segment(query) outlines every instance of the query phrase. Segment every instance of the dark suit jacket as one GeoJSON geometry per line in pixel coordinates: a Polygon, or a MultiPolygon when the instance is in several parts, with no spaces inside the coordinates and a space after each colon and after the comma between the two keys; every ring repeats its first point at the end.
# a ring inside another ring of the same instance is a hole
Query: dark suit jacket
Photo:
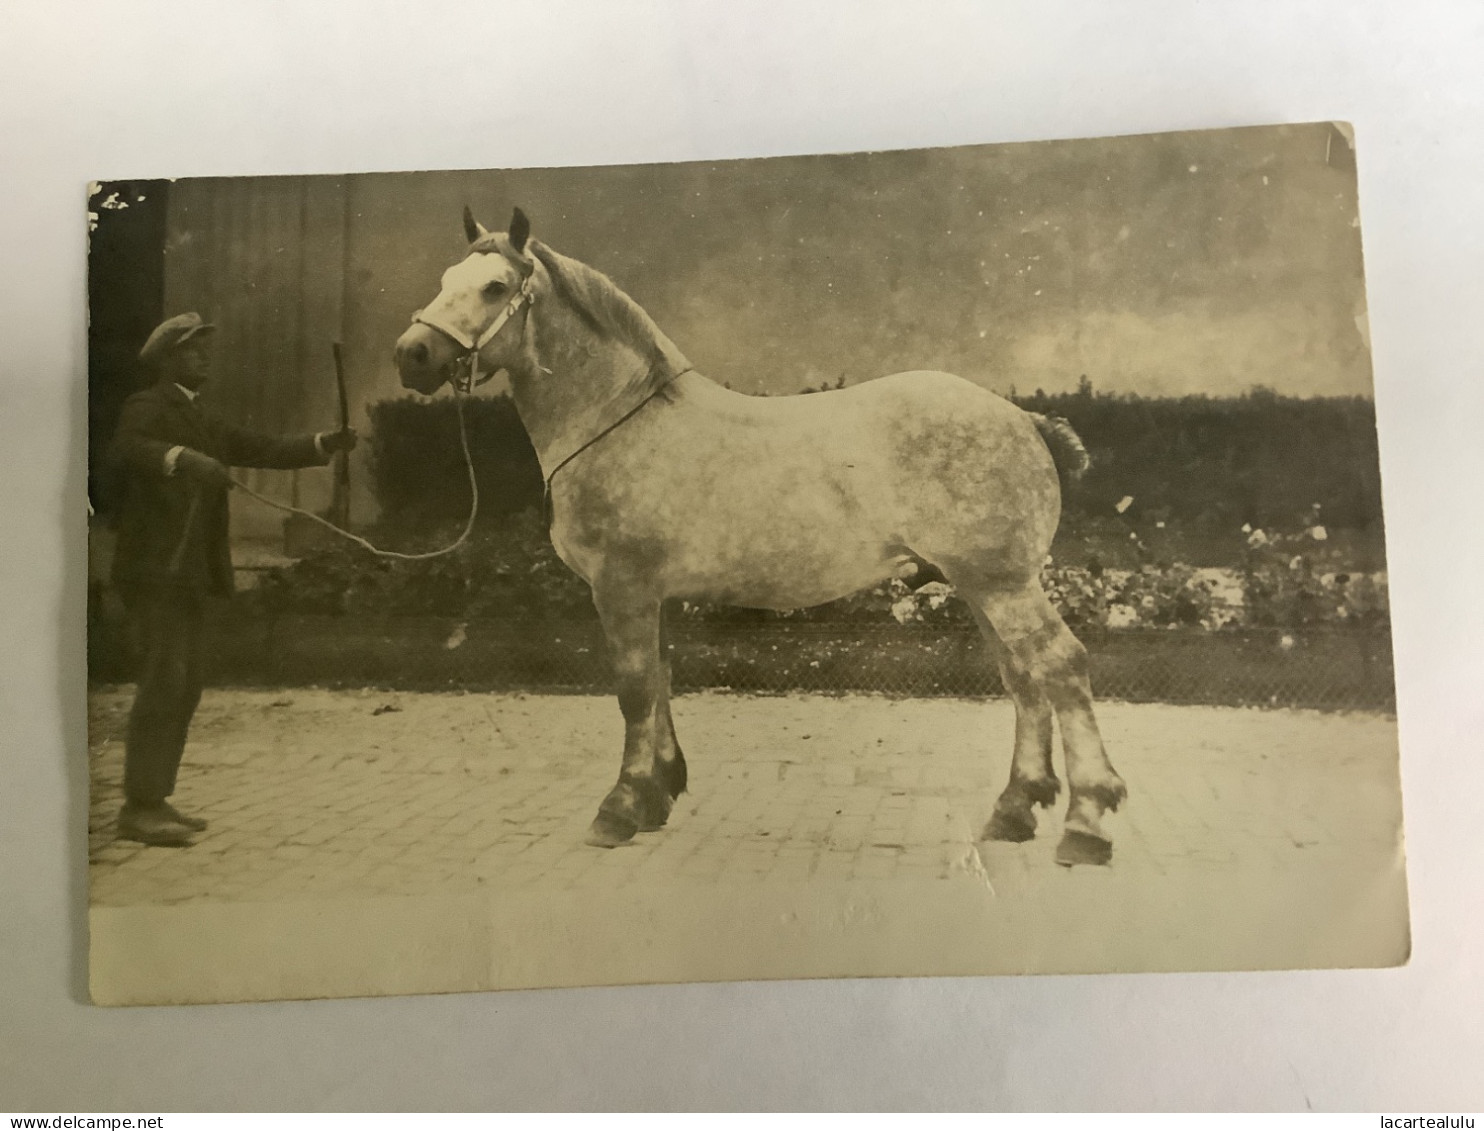
{"type": "Polygon", "coordinates": [[[228,466],[287,469],[328,463],[315,446],[313,435],[277,438],[236,427],[204,412],[174,384],[164,381],[129,398],[124,404],[109,453],[109,467],[122,489],[113,572],[114,583],[124,589],[163,584],[219,595],[230,594],[234,586],[229,543],[227,490],[199,485],[181,472],[168,477],[165,470],[166,452],[178,445],[209,455],[228,466]],[[195,518],[188,523],[193,495],[198,495],[195,518]]]}

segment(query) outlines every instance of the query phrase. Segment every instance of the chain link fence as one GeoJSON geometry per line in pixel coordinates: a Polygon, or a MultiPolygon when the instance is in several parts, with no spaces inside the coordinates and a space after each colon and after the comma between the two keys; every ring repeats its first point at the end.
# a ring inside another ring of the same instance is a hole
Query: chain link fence
{"type": "MultiPolygon", "coordinates": [[[[230,607],[213,613],[210,679],[221,684],[372,686],[410,690],[508,690],[608,694],[613,686],[604,638],[596,622],[470,620],[421,617],[246,616],[230,607]]],[[[1395,694],[1390,633],[1384,630],[1315,629],[1307,631],[1248,629],[1124,629],[1079,632],[1090,654],[1094,694],[1100,699],[1166,703],[1395,711],[1395,694]]],[[[667,633],[675,691],[723,689],[748,692],[876,693],[899,697],[1002,696],[1003,688],[981,637],[974,627],[772,622],[751,625],[678,624],[667,633]]],[[[125,625],[116,618],[98,616],[89,624],[90,672],[98,682],[128,681],[132,665],[125,625]]]]}

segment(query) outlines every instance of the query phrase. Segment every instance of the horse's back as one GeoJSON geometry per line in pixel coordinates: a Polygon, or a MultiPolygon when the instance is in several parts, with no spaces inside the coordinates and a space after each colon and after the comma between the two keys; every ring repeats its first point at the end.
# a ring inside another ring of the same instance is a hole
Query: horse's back
{"type": "Polygon", "coordinates": [[[877,377],[846,387],[784,397],[766,398],[775,405],[796,405],[806,402],[816,406],[829,405],[836,408],[849,404],[861,404],[872,401],[897,401],[917,403],[948,402],[1014,409],[1011,403],[992,391],[956,374],[935,370],[908,370],[877,377]]]}
{"type": "MultiPolygon", "coordinates": [[[[1029,527],[1032,540],[1039,541],[1048,519],[1053,530],[1061,504],[1054,462],[1031,417],[1002,396],[961,377],[932,369],[898,372],[841,389],[783,397],[751,397],[726,390],[705,406],[717,441],[710,454],[736,476],[778,496],[794,495],[802,483],[834,484],[838,497],[851,498],[894,530],[917,528],[922,522],[1000,525],[985,513],[1009,514],[1029,527]]],[[[796,502],[807,504],[808,492],[796,502]]]]}
{"type": "Polygon", "coordinates": [[[952,373],[930,370],[912,370],[887,375],[842,388],[781,396],[754,396],[733,391],[693,374],[681,380],[682,395],[729,427],[755,427],[766,430],[805,430],[817,434],[822,422],[833,422],[830,432],[864,426],[876,421],[907,417],[926,421],[950,417],[1007,421],[1026,415],[998,394],[952,373]]]}
{"type": "Polygon", "coordinates": [[[1029,416],[1001,397],[960,377],[934,371],[897,373],[848,388],[788,397],[753,397],[727,390],[693,374],[682,379],[666,410],[638,416],[608,443],[597,445],[554,484],[559,529],[553,532],[565,560],[586,577],[597,569],[604,545],[641,547],[655,559],[648,568],[669,593],[746,605],[793,608],[829,600],[881,579],[905,553],[973,559],[993,573],[1022,573],[1037,568],[1054,531],[1059,502],[1054,468],[1029,416]]]}
{"type": "Polygon", "coordinates": [[[945,482],[978,481],[1010,474],[1035,478],[1055,471],[1030,415],[999,394],[951,373],[925,370],[896,373],[842,392],[860,391],[863,400],[870,399],[878,425],[889,440],[888,450],[899,473],[918,466],[934,478],[945,482]]]}
{"type": "Polygon", "coordinates": [[[729,464],[743,475],[786,475],[793,464],[847,466],[861,472],[873,470],[882,478],[875,486],[884,498],[902,487],[914,493],[935,482],[942,488],[1002,494],[1004,477],[1055,478],[1054,466],[1030,416],[996,393],[956,375],[938,370],[903,371],[840,389],[780,397],[751,396],[724,389],[700,377],[680,389],[691,411],[680,414],[694,450],[706,451],[712,464],[729,464]],[[705,435],[710,442],[693,443],[705,435]]]}

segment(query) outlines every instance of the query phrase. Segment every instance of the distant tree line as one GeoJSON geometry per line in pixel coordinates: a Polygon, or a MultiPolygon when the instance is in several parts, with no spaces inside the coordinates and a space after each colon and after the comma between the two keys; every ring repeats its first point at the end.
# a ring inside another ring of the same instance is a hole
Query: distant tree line
{"type": "MultiPolygon", "coordinates": [[[[1292,398],[1259,387],[1239,397],[1194,396],[1162,398],[1095,393],[1086,378],[1075,393],[1010,395],[1024,409],[1064,417],[1081,436],[1094,461],[1089,473],[1064,502],[1069,514],[1108,516],[1124,497],[1134,497],[1143,516],[1172,523],[1223,527],[1285,523],[1319,503],[1324,523],[1333,528],[1364,529],[1380,525],[1381,507],[1374,404],[1362,397],[1292,398]]],[[[406,399],[380,402],[371,409],[373,478],[383,526],[417,533],[460,521],[469,511],[469,485],[458,438],[455,404],[449,399],[427,402],[406,399]]],[[[502,524],[513,515],[542,504],[540,464],[508,395],[465,400],[464,406],[480,492],[481,525],[502,524]]]]}
{"type": "Polygon", "coordinates": [[[1292,398],[1259,387],[1240,397],[1195,396],[1159,398],[1094,393],[1085,378],[1077,393],[1011,396],[1024,409],[1064,417],[1081,436],[1093,459],[1092,469],[1067,502],[1067,509],[1090,515],[1108,514],[1126,495],[1137,499],[1143,515],[1188,524],[1287,524],[1319,503],[1324,523],[1339,529],[1367,529],[1381,522],[1381,498],[1374,402],[1360,397],[1292,398]]]}

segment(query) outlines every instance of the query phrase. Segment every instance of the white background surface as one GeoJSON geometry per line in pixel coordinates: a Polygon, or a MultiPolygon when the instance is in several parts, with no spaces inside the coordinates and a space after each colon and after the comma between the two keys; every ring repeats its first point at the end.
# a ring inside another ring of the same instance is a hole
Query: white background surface
{"type": "Polygon", "coordinates": [[[1480,538],[1484,454],[1484,6],[1476,3],[906,3],[243,3],[10,2],[0,25],[0,626],[0,1110],[195,1110],[277,1108],[781,1107],[1463,1109],[1484,1104],[1484,982],[1479,971],[1484,823],[1484,564],[1480,538]],[[1399,971],[722,985],[123,1011],[94,1009],[84,1001],[85,184],[90,178],[610,163],[1024,140],[1333,118],[1355,122],[1392,576],[1414,939],[1413,963],[1399,971]]]}

